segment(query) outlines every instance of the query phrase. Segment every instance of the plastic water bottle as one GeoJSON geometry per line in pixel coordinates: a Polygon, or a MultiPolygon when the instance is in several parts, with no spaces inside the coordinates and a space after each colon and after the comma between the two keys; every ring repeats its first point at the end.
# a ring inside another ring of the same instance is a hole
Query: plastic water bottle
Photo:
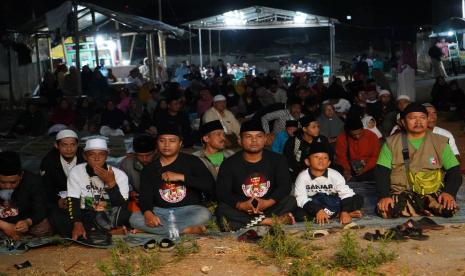
{"type": "Polygon", "coordinates": [[[179,235],[179,231],[176,224],[176,218],[174,214],[174,210],[169,210],[168,225],[169,234],[169,238],[172,240],[178,240],[180,236],[179,235]]]}

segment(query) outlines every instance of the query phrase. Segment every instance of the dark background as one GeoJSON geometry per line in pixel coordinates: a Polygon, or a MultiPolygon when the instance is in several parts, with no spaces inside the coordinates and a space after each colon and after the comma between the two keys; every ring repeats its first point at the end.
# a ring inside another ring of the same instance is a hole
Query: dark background
{"type": "MultiPolygon", "coordinates": [[[[417,33],[421,27],[425,30],[429,30],[431,25],[439,23],[452,16],[461,16],[461,0],[311,0],[237,0],[231,1],[219,0],[162,0],[163,21],[173,25],[179,25],[186,22],[222,13],[255,5],[259,5],[298,11],[325,16],[329,16],[338,19],[341,23],[336,26],[336,52],[366,51],[369,46],[385,51],[399,41],[408,41],[415,42],[417,33]],[[353,16],[351,22],[346,19],[347,15],[353,16]]],[[[248,31],[229,31],[221,33],[222,45],[222,52],[242,54],[247,53],[260,53],[266,55],[274,55],[286,51],[299,51],[298,47],[305,47],[307,52],[319,52],[323,54],[329,51],[328,41],[329,37],[327,28],[306,28],[304,29],[256,30],[248,31]],[[303,37],[308,36],[310,42],[305,45],[299,45],[287,46],[274,43],[277,39],[285,37],[303,37]]],[[[8,29],[12,29],[31,20],[34,16],[38,17],[61,4],[63,0],[48,0],[44,1],[30,0],[0,0],[0,32],[8,29]]],[[[143,16],[154,19],[158,19],[158,0],[86,0],[88,2],[119,11],[143,16]]],[[[188,41],[171,41],[167,45],[169,54],[188,54],[188,41]]],[[[140,51],[143,56],[145,45],[144,39],[138,39],[136,46],[136,52],[140,51]]],[[[208,52],[207,32],[203,33],[204,53],[208,52]]],[[[217,33],[213,31],[213,52],[217,51],[217,33]]],[[[193,45],[194,54],[198,53],[198,41],[194,38],[193,45]]]]}

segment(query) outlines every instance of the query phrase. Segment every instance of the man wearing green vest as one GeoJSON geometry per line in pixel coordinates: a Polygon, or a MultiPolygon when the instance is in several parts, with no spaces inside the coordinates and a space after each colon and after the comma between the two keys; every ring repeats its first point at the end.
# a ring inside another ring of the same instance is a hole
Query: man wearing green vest
{"type": "Polygon", "coordinates": [[[457,211],[457,205],[455,197],[462,182],[459,163],[449,145],[446,137],[435,134],[428,130],[428,113],[424,106],[416,104],[410,104],[401,114],[404,131],[398,133],[388,137],[380,152],[375,173],[377,192],[379,200],[377,207],[378,213],[384,218],[391,218],[403,216],[428,216],[432,215],[450,217],[457,211]]]}
{"type": "Polygon", "coordinates": [[[193,153],[193,155],[199,157],[204,164],[210,172],[216,181],[219,168],[221,164],[225,159],[234,154],[234,151],[225,149],[225,144],[226,140],[224,128],[219,120],[215,120],[210,122],[203,124],[200,129],[201,140],[204,146],[203,149],[193,153]]]}

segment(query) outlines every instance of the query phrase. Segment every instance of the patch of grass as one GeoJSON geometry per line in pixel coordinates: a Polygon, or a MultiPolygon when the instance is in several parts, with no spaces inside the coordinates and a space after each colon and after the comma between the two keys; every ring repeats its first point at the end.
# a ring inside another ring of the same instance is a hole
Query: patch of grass
{"type": "Polygon", "coordinates": [[[318,264],[316,264],[314,260],[302,259],[298,259],[300,260],[295,260],[290,267],[288,273],[289,276],[318,276],[331,275],[331,271],[327,268],[322,265],[318,264]]]}
{"type": "Polygon", "coordinates": [[[207,233],[219,233],[220,231],[220,229],[215,220],[216,219],[210,219],[206,224],[207,233]]]}
{"type": "Polygon", "coordinates": [[[220,218],[222,219],[223,229],[226,232],[231,232],[231,229],[229,223],[225,217],[220,218]]]}
{"type": "Polygon", "coordinates": [[[309,218],[305,217],[304,226],[305,227],[304,234],[300,237],[303,239],[308,240],[312,240],[314,239],[313,235],[314,231],[314,225],[313,221],[307,219],[309,218]]]}
{"type": "Polygon", "coordinates": [[[138,276],[149,275],[161,266],[161,260],[158,251],[153,250],[149,251],[145,251],[140,248],[130,248],[129,245],[120,239],[117,239],[113,241],[115,246],[111,250],[110,262],[106,263],[102,261],[97,261],[97,267],[105,276],[122,276],[133,275],[138,276]]]}
{"type": "Polygon", "coordinates": [[[344,231],[341,237],[337,251],[336,250],[333,266],[351,270],[354,269],[363,274],[371,274],[375,273],[375,268],[384,263],[394,260],[397,256],[396,252],[386,250],[386,241],[381,241],[379,248],[374,248],[371,244],[365,248],[361,248],[355,233],[351,231],[344,231]]]}
{"type": "Polygon", "coordinates": [[[253,262],[257,265],[267,265],[270,263],[268,262],[267,261],[263,259],[258,256],[252,255],[253,256],[249,256],[245,259],[248,261],[253,262]]]}
{"type": "Polygon", "coordinates": [[[279,260],[288,257],[302,257],[306,255],[306,253],[302,245],[297,238],[287,235],[286,234],[283,228],[283,226],[275,221],[270,232],[263,237],[260,241],[259,244],[270,256],[279,260]]]}
{"type": "Polygon", "coordinates": [[[200,251],[200,247],[195,239],[187,237],[188,236],[182,236],[180,240],[175,246],[175,255],[178,257],[184,257],[190,254],[194,254],[199,252],[200,251]]]}

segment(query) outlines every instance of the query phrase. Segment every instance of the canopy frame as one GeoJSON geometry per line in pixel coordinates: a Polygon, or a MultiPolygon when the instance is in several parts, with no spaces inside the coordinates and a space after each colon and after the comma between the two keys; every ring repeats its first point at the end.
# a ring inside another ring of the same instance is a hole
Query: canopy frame
{"type": "MultiPolygon", "coordinates": [[[[330,67],[332,72],[334,69],[335,43],[335,24],[339,23],[337,19],[316,15],[296,11],[292,11],[261,6],[254,6],[246,8],[227,12],[221,14],[199,19],[181,24],[191,29],[198,29],[199,43],[199,59],[200,67],[203,68],[202,47],[201,34],[202,30],[208,30],[209,34],[209,45],[211,45],[211,30],[218,31],[218,56],[221,56],[221,45],[220,32],[224,30],[238,30],[261,29],[298,28],[325,27],[329,27],[330,57],[330,67]]],[[[211,49],[210,51],[210,63],[211,61],[211,49]]],[[[191,40],[192,36],[188,38],[191,40]]]]}

